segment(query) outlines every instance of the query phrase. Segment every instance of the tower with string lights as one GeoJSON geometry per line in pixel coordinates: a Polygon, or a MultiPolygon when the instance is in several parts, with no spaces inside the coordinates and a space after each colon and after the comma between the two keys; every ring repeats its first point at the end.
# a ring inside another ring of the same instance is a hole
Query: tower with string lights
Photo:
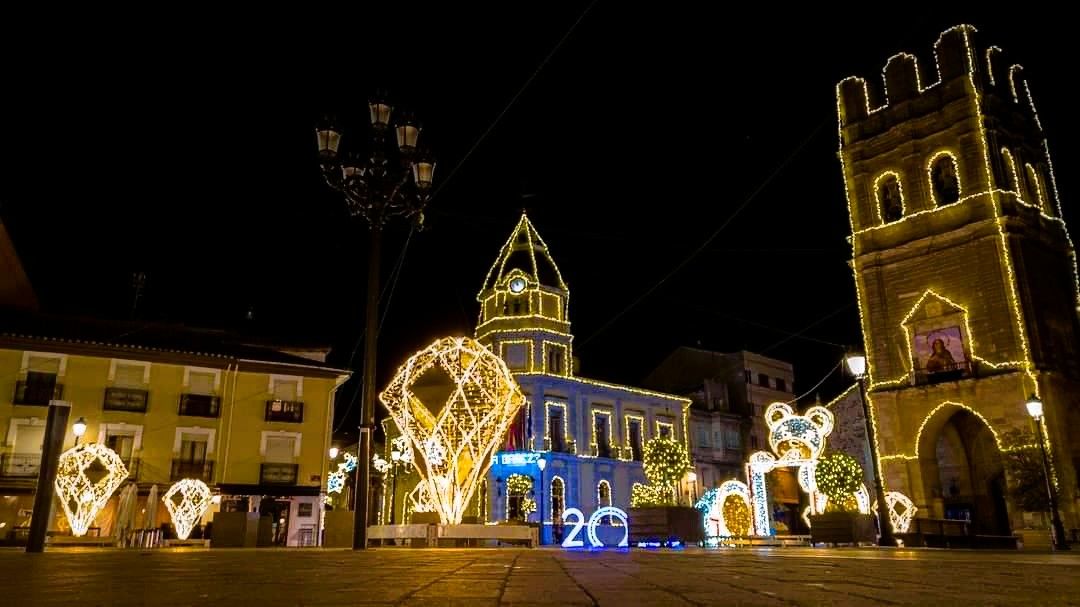
{"type": "Polygon", "coordinates": [[[958,26],[941,33],[927,61],[903,52],[887,60],[881,79],[847,78],[837,85],[841,163],[851,226],[852,262],[866,352],[868,397],[885,487],[911,496],[922,517],[963,521],[969,534],[1006,536],[1033,519],[1023,512],[1012,490],[1018,480],[1006,464],[1007,453],[1039,446],[1024,403],[1034,394],[1045,404],[1046,442],[1065,520],[1075,528],[1076,456],[1069,429],[1080,427],[1080,374],[1077,275],[1074,249],[1064,222],[1047,141],[1025,72],[998,47],[977,45],[975,27],[958,26]]]}

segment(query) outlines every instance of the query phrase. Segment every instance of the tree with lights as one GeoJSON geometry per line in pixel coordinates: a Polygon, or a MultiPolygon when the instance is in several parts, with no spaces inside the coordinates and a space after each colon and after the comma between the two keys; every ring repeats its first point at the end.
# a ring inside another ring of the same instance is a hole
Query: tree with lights
{"type": "Polygon", "coordinates": [[[643,456],[644,470],[648,485],[635,484],[632,489],[631,502],[632,507],[671,506],[676,504],[676,485],[691,468],[689,456],[684,446],[678,442],[667,438],[657,437],[646,443],[643,456]]]}
{"type": "Polygon", "coordinates": [[[853,457],[841,452],[833,452],[823,456],[817,463],[814,470],[815,483],[819,491],[829,497],[827,509],[832,511],[849,512],[858,512],[858,505],[854,495],[859,491],[863,481],[863,471],[859,463],[853,457]]]}

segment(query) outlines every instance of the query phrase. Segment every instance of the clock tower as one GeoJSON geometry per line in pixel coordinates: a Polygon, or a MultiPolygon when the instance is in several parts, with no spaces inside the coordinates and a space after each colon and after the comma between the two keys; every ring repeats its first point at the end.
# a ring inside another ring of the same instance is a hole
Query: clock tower
{"type": "Polygon", "coordinates": [[[565,376],[572,375],[572,338],[568,316],[569,291],[546,245],[524,212],[488,273],[478,297],[480,304],[480,317],[475,333],[477,339],[502,358],[513,373],[538,373],[565,376]]]}

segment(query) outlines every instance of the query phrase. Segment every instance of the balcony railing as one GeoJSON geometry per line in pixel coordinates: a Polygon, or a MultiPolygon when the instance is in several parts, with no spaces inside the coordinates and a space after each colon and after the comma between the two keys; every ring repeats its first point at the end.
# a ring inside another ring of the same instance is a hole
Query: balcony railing
{"type": "Polygon", "coordinates": [[[271,421],[297,423],[303,423],[303,413],[304,403],[297,401],[270,400],[266,402],[265,421],[271,421]]]}
{"type": "Polygon", "coordinates": [[[180,398],[179,409],[179,415],[206,417],[218,417],[220,413],[220,397],[212,395],[196,394],[182,394],[180,398]]]}
{"type": "Polygon", "coordinates": [[[611,446],[610,444],[602,443],[598,444],[590,444],[590,453],[593,457],[610,458],[616,458],[619,454],[619,448],[611,446]]]}
{"type": "Polygon", "coordinates": [[[288,463],[262,463],[260,467],[260,484],[285,485],[295,485],[298,478],[298,464],[288,463]]]}
{"type": "Polygon", "coordinates": [[[63,385],[52,382],[33,381],[17,380],[13,403],[23,405],[34,405],[47,406],[51,400],[61,400],[63,392],[63,385]]]}
{"type": "Polygon", "coordinates": [[[544,438],[544,450],[548,451],[573,454],[576,454],[576,440],[566,440],[560,437],[556,437],[554,440],[550,437],[544,438]]]}
{"type": "Polygon", "coordinates": [[[19,478],[33,478],[37,477],[39,471],[41,458],[41,453],[21,454],[23,453],[6,453],[0,455],[0,477],[19,478]]]}
{"type": "Polygon", "coordinates": [[[977,369],[969,360],[945,365],[940,368],[932,371],[924,369],[915,369],[915,385],[926,385],[959,380],[977,375],[977,369]]]}
{"type": "Polygon", "coordinates": [[[147,409],[148,399],[148,391],[136,389],[116,387],[110,387],[105,389],[105,394],[103,404],[104,410],[113,410],[145,413],[147,409]]]}
{"type": "Polygon", "coordinates": [[[179,460],[173,459],[170,480],[174,481],[186,478],[192,478],[201,480],[208,483],[212,481],[214,461],[197,461],[179,460]]]}
{"type": "Polygon", "coordinates": [[[138,481],[141,465],[141,459],[133,457],[123,458],[122,456],[122,460],[128,471],[128,479],[134,481],[138,481]]]}

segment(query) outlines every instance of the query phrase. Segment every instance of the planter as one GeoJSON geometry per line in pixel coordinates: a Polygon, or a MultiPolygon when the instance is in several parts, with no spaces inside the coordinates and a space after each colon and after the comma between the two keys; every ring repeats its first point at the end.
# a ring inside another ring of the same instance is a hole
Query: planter
{"type": "Polygon", "coordinates": [[[851,544],[872,543],[876,542],[876,532],[873,517],[868,514],[841,512],[834,512],[810,516],[811,528],[811,543],[851,544]]]}
{"type": "Polygon", "coordinates": [[[701,512],[691,507],[672,506],[666,507],[631,508],[629,512],[630,541],[631,545],[644,541],[657,541],[662,542],[672,539],[681,540],[685,545],[704,541],[704,527],[701,512]]]}

